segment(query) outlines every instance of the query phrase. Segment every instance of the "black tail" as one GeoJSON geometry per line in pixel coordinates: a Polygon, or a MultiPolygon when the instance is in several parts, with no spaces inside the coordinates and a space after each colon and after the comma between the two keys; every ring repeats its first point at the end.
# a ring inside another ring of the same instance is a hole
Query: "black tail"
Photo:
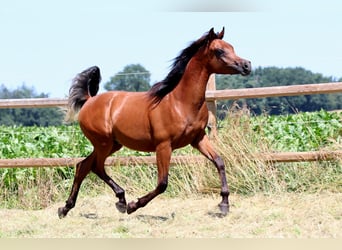
{"type": "Polygon", "coordinates": [[[100,70],[96,65],[87,69],[80,73],[73,79],[72,84],[69,90],[68,106],[68,110],[66,116],[66,121],[72,121],[77,113],[89,98],[96,95],[99,89],[99,84],[101,80],[100,70]]]}

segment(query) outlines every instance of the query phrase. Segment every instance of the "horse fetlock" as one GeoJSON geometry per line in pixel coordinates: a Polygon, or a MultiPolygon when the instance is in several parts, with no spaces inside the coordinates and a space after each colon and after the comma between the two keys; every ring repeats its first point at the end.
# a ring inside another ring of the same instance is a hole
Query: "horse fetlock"
{"type": "Polygon", "coordinates": [[[121,191],[116,192],[116,196],[120,201],[124,201],[125,199],[125,191],[123,190],[121,191]]]}
{"type": "Polygon", "coordinates": [[[164,181],[158,184],[157,189],[159,193],[162,193],[166,191],[168,184],[167,180],[164,181]]]}
{"type": "Polygon", "coordinates": [[[228,190],[224,190],[222,191],[221,191],[220,195],[224,198],[225,197],[229,197],[229,193],[230,194],[228,190]]]}

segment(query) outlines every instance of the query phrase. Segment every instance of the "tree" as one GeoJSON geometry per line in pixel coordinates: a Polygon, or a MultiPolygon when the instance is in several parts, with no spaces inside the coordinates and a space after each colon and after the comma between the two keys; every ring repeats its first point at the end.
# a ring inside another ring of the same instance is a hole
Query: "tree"
{"type": "MultiPolygon", "coordinates": [[[[0,125],[4,125],[8,126],[12,125],[35,126],[40,126],[61,125],[63,120],[63,113],[57,108],[14,108],[10,109],[0,109],[0,125]]],[[[45,93],[37,94],[33,87],[30,88],[23,84],[22,86],[12,91],[7,88],[3,85],[0,86],[0,99],[6,99],[37,98],[44,98],[49,96],[45,93]]]]}
{"type": "Polygon", "coordinates": [[[105,83],[104,89],[108,90],[122,90],[135,92],[146,91],[150,88],[150,74],[142,65],[138,64],[131,64],[124,67],[123,71],[121,71],[112,77],[110,78],[109,82],[105,83]]]}

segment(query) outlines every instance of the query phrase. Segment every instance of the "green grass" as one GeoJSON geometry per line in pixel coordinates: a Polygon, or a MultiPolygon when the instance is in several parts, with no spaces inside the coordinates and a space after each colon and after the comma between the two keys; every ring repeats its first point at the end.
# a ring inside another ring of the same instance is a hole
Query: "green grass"
{"type": "MultiPolygon", "coordinates": [[[[214,143],[216,148],[226,163],[229,184],[232,192],[248,195],[257,193],[294,192],[318,192],[325,190],[342,192],[342,166],[340,161],[328,162],[279,163],[273,164],[258,158],[258,152],[291,151],[333,150],[341,149],[341,113],[332,113],[324,111],[283,116],[269,116],[265,115],[256,117],[250,116],[246,110],[239,110],[234,112],[230,112],[227,119],[220,123],[219,136],[214,143]]],[[[65,200],[70,191],[74,174],[74,168],[57,167],[59,168],[10,168],[0,169],[0,207],[39,208],[45,207],[57,201],[65,200]]],[[[92,146],[83,135],[77,125],[53,127],[12,127],[0,126],[0,158],[75,157],[87,156],[92,151],[92,146]]],[[[166,194],[170,196],[189,195],[193,193],[219,193],[220,185],[217,172],[214,166],[209,162],[173,166],[170,170],[170,182],[166,194]]],[[[109,174],[130,193],[137,197],[153,189],[156,183],[156,167],[145,166],[117,166],[108,168],[109,174]]],[[[105,184],[94,175],[89,175],[82,185],[80,195],[94,195],[104,192],[112,192],[105,184]]],[[[115,155],[149,155],[149,154],[122,149],[115,155]]],[[[173,153],[182,155],[197,154],[192,148],[186,147],[173,153]]]]}

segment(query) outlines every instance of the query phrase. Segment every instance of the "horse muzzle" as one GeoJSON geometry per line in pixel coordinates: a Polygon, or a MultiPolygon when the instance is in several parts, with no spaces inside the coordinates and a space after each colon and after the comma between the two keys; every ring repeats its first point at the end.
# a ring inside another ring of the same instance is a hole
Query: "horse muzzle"
{"type": "Polygon", "coordinates": [[[246,76],[250,74],[252,69],[251,64],[251,62],[247,60],[242,60],[239,64],[238,62],[237,68],[239,71],[241,75],[246,76]]]}

